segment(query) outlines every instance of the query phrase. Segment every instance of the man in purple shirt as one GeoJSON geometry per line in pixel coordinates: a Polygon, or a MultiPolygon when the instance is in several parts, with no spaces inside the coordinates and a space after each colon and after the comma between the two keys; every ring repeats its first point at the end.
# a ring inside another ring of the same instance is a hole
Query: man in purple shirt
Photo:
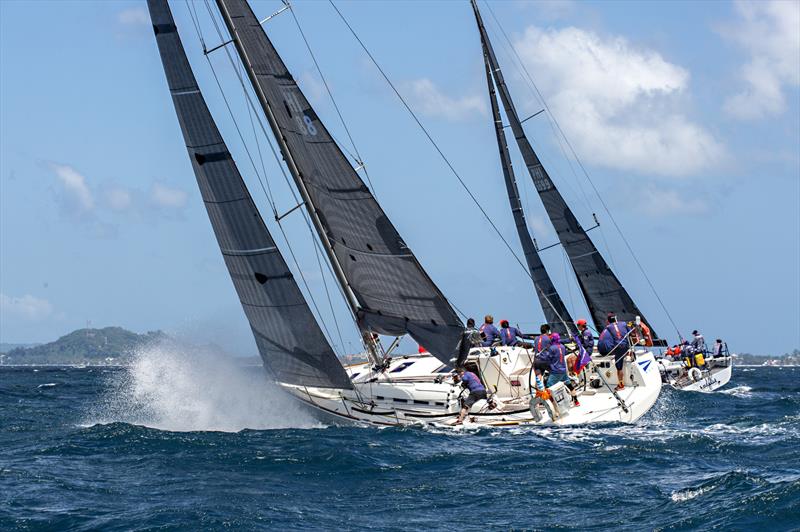
{"type": "Polygon", "coordinates": [[[522,341],[525,336],[518,328],[510,326],[508,320],[501,320],[500,324],[501,326],[499,333],[502,345],[507,346],[517,346],[529,349],[533,347],[533,345],[522,341]]]}
{"type": "Polygon", "coordinates": [[[481,399],[487,399],[487,394],[486,389],[481,382],[477,375],[462,368],[458,368],[453,378],[455,383],[461,383],[461,386],[469,390],[469,395],[461,401],[462,407],[456,425],[462,424],[464,419],[474,404],[481,399]]]}
{"type": "Polygon", "coordinates": [[[493,315],[486,315],[484,324],[479,328],[481,334],[485,339],[481,345],[484,347],[488,347],[493,345],[495,341],[499,336],[499,332],[497,328],[493,325],[493,315]]]}

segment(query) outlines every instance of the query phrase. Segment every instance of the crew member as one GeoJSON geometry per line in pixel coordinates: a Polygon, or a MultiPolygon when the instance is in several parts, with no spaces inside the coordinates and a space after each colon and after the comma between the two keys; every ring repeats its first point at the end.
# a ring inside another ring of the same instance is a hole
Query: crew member
{"type": "Polygon", "coordinates": [[[492,346],[499,335],[499,331],[493,324],[493,315],[486,315],[485,320],[481,327],[480,326],[480,331],[484,339],[481,345],[484,347],[492,346]]]}
{"type": "Polygon", "coordinates": [[[649,327],[639,318],[639,322],[638,324],[634,321],[627,324],[631,333],[629,337],[629,343],[632,345],[641,345],[651,347],[654,345],[651,331],[649,327]]]}
{"type": "Polygon", "coordinates": [[[724,356],[724,343],[721,339],[717,338],[715,342],[713,350],[713,356],[716,357],[720,357],[724,356]]]}
{"type": "Polygon", "coordinates": [[[598,350],[601,355],[613,355],[617,372],[618,381],[617,390],[624,390],[624,375],[623,371],[624,359],[630,348],[627,337],[629,332],[627,326],[623,323],[618,323],[616,317],[613,313],[609,313],[607,320],[607,325],[600,335],[598,342],[598,350]]]}
{"type": "Polygon", "coordinates": [[[702,334],[701,335],[697,329],[692,332],[693,338],[691,344],[692,350],[693,348],[694,353],[703,353],[705,350],[705,342],[704,338],[702,334]]]}
{"type": "Polygon", "coordinates": [[[551,330],[549,324],[543,324],[540,328],[540,335],[535,339],[534,346],[537,353],[543,353],[550,347],[551,343],[550,332],[551,330]]]}
{"type": "MultiPolygon", "coordinates": [[[[547,351],[545,359],[549,364],[550,374],[547,380],[547,386],[551,387],[559,382],[564,382],[568,389],[576,406],[579,405],[574,389],[574,385],[569,378],[567,368],[571,362],[566,353],[566,348],[560,341],[560,336],[557,332],[550,335],[551,344],[547,351]]],[[[574,358],[574,354],[569,356],[574,358]]]]}
{"type": "Polygon", "coordinates": [[[515,327],[510,326],[508,320],[501,320],[500,327],[499,335],[503,346],[517,346],[529,349],[533,347],[531,344],[521,341],[525,337],[520,330],[515,327]]]}
{"type": "Polygon", "coordinates": [[[477,375],[470,371],[466,371],[463,367],[459,367],[453,377],[454,383],[461,383],[461,386],[469,390],[469,395],[460,402],[462,406],[456,425],[462,424],[464,419],[472,407],[478,400],[487,399],[487,394],[486,389],[481,382],[477,375]]]}
{"type": "Polygon", "coordinates": [[[579,333],[579,338],[581,343],[583,347],[587,352],[591,354],[593,350],[594,346],[594,338],[592,332],[588,328],[587,321],[584,319],[579,319],[576,323],[579,333]]]}

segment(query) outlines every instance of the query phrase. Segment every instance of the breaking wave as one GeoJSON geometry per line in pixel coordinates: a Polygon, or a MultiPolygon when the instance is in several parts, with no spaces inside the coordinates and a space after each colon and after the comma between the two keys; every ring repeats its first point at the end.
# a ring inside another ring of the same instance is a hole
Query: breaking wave
{"type": "Polygon", "coordinates": [[[724,389],[719,391],[719,393],[741,397],[752,397],[752,386],[740,385],[732,388],[724,389]]]}
{"type": "Polygon", "coordinates": [[[305,409],[271,382],[261,367],[245,367],[226,356],[194,349],[170,342],[160,342],[143,348],[136,354],[131,365],[121,372],[110,376],[109,385],[98,406],[88,416],[87,425],[121,422],[170,431],[211,431],[236,432],[246,429],[312,428],[321,426],[305,409]]]}

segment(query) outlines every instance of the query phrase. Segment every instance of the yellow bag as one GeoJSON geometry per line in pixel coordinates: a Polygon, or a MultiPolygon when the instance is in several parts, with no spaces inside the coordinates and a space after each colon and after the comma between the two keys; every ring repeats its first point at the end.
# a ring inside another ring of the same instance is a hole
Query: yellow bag
{"type": "Polygon", "coordinates": [[[689,357],[688,357],[684,359],[684,362],[687,368],[691,368],[692,366],[692,359],[689,357]]]}
{"type": "Polygon", "coordinates": [[[695,360],[697,367],[701,367],[705,365],[704,357],[702,353],[699,353],[695,355],[695,360]]]}

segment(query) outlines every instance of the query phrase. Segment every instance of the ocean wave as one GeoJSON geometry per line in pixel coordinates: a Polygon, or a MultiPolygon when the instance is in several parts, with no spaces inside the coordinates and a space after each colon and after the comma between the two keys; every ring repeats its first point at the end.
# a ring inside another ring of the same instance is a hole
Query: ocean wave
{"type": "Polygon", "coordinates": [[[41,389],[42,388],[47,388],[54,387],[58,385],[58,383],[45,383],[37,386],[37,388],[41,389]]]}

